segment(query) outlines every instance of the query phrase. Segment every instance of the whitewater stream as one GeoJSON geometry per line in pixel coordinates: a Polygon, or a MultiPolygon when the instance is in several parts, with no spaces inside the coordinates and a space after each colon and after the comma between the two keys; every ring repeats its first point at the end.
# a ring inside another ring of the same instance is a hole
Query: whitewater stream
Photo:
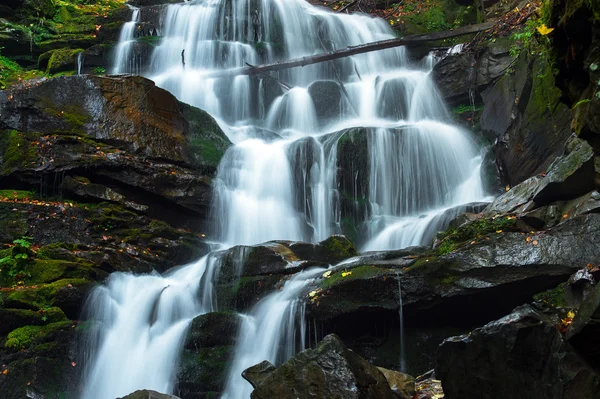
{"type": "MultiPolygon", "coordinates": [[[[264,76],[215,76],[219,71],[301,57],[394,37],[386,21],[359,15],[334,14],[300,0],[198,0],[164,7],[161,18],[160,41],[145,69],[133,49],[135,27],[142,13],[133,8],[131,21],[123,26],[112,72],[145,75],[184,101],[210,112],[234,144],[222,158],[215,181],[214,230],[220,249],[275,240],[319,241],[341,231],[341,210],[337,171],[338,145],[349,129],[359,128],[366,137],[369,170],[363,229],[365,236],[361,251],[394,249],[430,243],[436,232],[446,226],[449,216],[447,211],[463,204],[487,199],[480,182],[480,150],[463,130],[453,124],[430,76],[434,58],[411,62],[404,48],[389,49],[278,72],[275,78],[264,76]]],[[[173,393],[178,358],[188,325],[195,316],[218,309],[212,290],[221,263],[218,250],[195,262],[162,275],[137,276],[115,272],[102,287],[95,289],[86,305],[86,313],[94,323],[86,337],[86,358],[82,397],[88,399],[113,399],[143,388],[173,393]]],[[[242,370],[265,359],[278,365],[304,348],[306,331],[303,300],[307,284],[321,274],[324,269],[301,272],[289,280],[282,290],[265,298],[243,317],[243,323],[223,398],[249,399],[251,386],[239,376],[242,370]]]]}

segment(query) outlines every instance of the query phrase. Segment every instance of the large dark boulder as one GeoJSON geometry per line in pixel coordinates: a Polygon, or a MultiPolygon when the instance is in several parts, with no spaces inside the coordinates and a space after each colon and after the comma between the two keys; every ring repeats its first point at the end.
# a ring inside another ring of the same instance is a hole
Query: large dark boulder
{"type": "MultiPolygon", "coordinates": [[[[265,378],[254,382],[256,387],[251,396],[254,399],[269,398],[291,399],[316,397],[323,398],[342,399],[349,398],[396,399],[395,393],[391,390],[385,377],[377,368],[351,351],[347,349],[338,337],[334,335],[328,335],[319,343],[315,349],[309,349],[300,353],[275,370],[265,378]]],[[[245,377],[251,377],[250,373],[245,373],[245,377]]]]}
{"type": "Polygon", "coordinates": [[[59,194],[61,189],[86,199],[102,199],[123,204],[175,224],[196,228],[207,218],[212,195],[211,180],[222,156],[230,143],[211,116],[203,111],[180,102],[168,92],[155,86],[153,82],[141,77],[110,77],[75,76],[41,81],[30,87],[25,86],[7,91],[0,91],[0,111],[3,116],[0,126],[0,176],[13,183],[39,189],[40,179],[51,178],[54,183],[45,194],[59,194]],[[67,179],[63,188],[60,184],[62,179],[82,176],[80,183],[67,179]],[[193,225],[189,223],[190,217],[201,222],[193,225]]]}
{"type": "Polygon", "coordinates": [[[489,216],[514,212],[524,212],[555,201],[573,199],[593,190],[595,186],[594,153],[592,148],[586,141],[576,138],[572,138],[566,143],[564,154],[553,161],[548,167],[545,173],[531,177],[499,197],[485,210],[485,214],[489,216]]]}
{"type": "Polygon", "coordinates": [[[439,348],[437,356],[436,378],[441,379],[446,399],[468,398],[497,399],[512,398],[542,398],[555,399],[588,398],[600,398],[600,378],[570,346],[556,327],[558,320],[542,313],[531,306],[526,305],[516,309],[512,314],[474,330],[469,334],[447,339],[439,348]]]}
{"type": "Polygon", "coordinates": [[[329,275],[317,284],[317,293],[307,305],[307,313],[319,320],[337,320],[339,316],[380,311],[398,311],[399,302],[399,281],[401,286],[404,314],[411,323],[427,323],[419,315],[427,310],[429,320],[436,318],[454,323],[464,320],[485,322],[506,313],[516,306],[531,299],[535,293],[555,287],[558,283],[566,281],[577,270],[589,263],[595,263],[600,255],[600,249],[594,242],[600,239],[600,214],[588,214],[567,219],[556,227],[537,233],[527,233],[515,231],[474,230],[471,237],[465,237],[465,242],[452,251],[422,253],[411,249],[394,253],[364,256],[333,269],[329,275]]]}
{"type": "Polygon", "coordinates": [[[342,235],[333,235],[327,239],[317,243],[294,242],[288,241],[274,241],[252,246],[236,246],[221,252],[219,256],[218,282],[216,286],[218,308],[222,310],[237,310],[242,311],[247,309],[278,287],[293,274],[310,267],[326,267],[358,255],[358,251],[352,242],[342,235]]]}

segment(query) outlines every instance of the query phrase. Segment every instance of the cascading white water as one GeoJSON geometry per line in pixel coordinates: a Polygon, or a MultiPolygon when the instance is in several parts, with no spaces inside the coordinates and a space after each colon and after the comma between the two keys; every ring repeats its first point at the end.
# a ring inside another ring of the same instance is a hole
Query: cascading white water
{"type": "Polygon", "coordinates": [[[87,334],[86,348],[89,352],[84,354],[87,366],[85,372],[82,398],[91,399],[118,398],[141,388],[153,389],[162,392],[172,392],[174,367],[177,362],[182,338],[191,320],[197,315],[214,310],[212,298],[212,278],[201,279],[204,274],[210,274],[219,264],[219,257],[211,253],[192,264],[175,270],[164,276],[156,274],[137,276],[125,273],[113,273],[105,285],[94,290],[88,299],[85,308],[92,317],[90,330],[87,334]]]}
{"type": "Polygon", "coordinates": [[[226,389],[221,399],[249,398],[253,389],[246,381],[241,378],[241,373],[250,366],[266,360],[274,364],[279,364],[293,356],[297,352],[305,349],[305,335],[306,327],[304,317],[304,301],[299,298],[299,294],[305,291],[308,284],[326,269],[311,269],[297,274],[284,284],[283,289],[267,297],[257,304],[251,314],[244,316],[238,339],[237,349],[230,371],[226,389]]]}
{"type": "MultiPolygon", "coordinates": [[[[221,162],[215,182],[215,214],[217,235],[226,246],[257,243],[274,239],[317,241],[340,231],[340,208],[337,190],[337,142],[344,128],[366,127],[369,159],[369,184],[368,241],[364,249],[388,249],[426,243],[443,223],[444,212],[453,206],[483,199],[477,149],[462,130],[451,125],[444,105],[430,78],[433,58],[411,65],[403,48],[390,49],[278,72],[277,80],[263,76],[214,77],[216,71],[298,57],[394,37],[385,21],[358,15],[334,14],[300,0],[199,0],[165,7],[162,22],[163,36],[146,71],[139,70],[132,54],[133,33],[140,14],[136,9],[121,33],[113,73],[144,73],[180,99],[211,112],[234,143],[221,162]]],[[[163,277],[113,274],[106,286],[97,290],[87,308],[100,327],[92,339],[84,387],[84,398],[112,398],[140,388],[151,388],[169,393],[173,388],[173,375],[183,335],[193,316],[215,309],[210,287],[221,266],[215,254],[163,277]]],[[[282,290],[262,300],[244,321],[225,397],[248,399],[250,386],[238,375],[243,369],[266,359],[279,363],[302,348],[304,329],[298,295],[318,270],[293,277],[282,290]]]]}
{"type": "Polygon", "coordinates": [[[139,73],[139,66],[135,61],[134,57],[131,56],[131,52],[134,41],[134,33],[140,17],[140,12],[139,8],[127,5],[132,11],[132,16],[130,22],[125,23],[121,31],[118,44],[115,50],[115,57],[114,66],[112,69],[111,73],[130,73],[135,74],[139,73]]]}

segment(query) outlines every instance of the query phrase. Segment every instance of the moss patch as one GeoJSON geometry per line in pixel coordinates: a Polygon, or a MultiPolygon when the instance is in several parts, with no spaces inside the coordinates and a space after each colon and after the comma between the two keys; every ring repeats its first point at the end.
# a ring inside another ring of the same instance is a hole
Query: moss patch
{"type": "Polygon", "coordinates": [[[14,330],[9,333],[6,342],[4,346],[9,349],[18,350],[26,349],[37,343],[47,340],[49,335],[59,330],[71,328],[73,322],[66,320],[68,321],[62,321],[42,326],[25,326],[14,330]]]}
{"type": "Polygon", "coordinates": [[[565,298],[565,287],[566,283],[562,283],[557,287],[534,295],[534,300],[543,302],[548,304],[554,307],[559,308],[566,307],[567,305],[565,298]]]}
{"type": "Polygon", "coordinates": [[[377,277],[393,273],[393,270],[388,268],[383,268],[373,265],[362,265],[347,270],[343,270],[330,274],[328,278],[324,278],[319,285],[321,289],[325,290],[335,285],[345,282],[356,280],[363,280],[377,277]]]}
{"type": "Polygon", "coordinates": [[[439,242],[436,248],[437,255],[443,255],[457,249],[465,243],[483,235],[508,230],[514,230],[516,226],[516,218],[509,216],[507,217],[501,217],[490,219],[483,218],[472,222],[458,228],[451,228],[439,234],[438,237],[439,242]]]}
{"type": "Polygon", "coordinates": [[[11,306],[15,306],[15,304],[19,304],[22,306],[28,306],[35,309],[42,309],[49,308],[53,302],[58,290],[64,287],[82,285],[86,285],[89,281],[85,279],[63,279],[53,283],[34,288],[27,288],[15,291],[7,297],[7,302],[11,303],[11,306]]]}

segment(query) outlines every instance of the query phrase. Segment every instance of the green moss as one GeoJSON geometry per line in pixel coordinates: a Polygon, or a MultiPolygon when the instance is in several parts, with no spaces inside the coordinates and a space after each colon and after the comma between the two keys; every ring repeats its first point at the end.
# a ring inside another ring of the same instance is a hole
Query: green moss
{"type": "Polygon", "coordinates": [[[224,150],[218,148],[214,142],[214,141],[197,136],[190,138],[189,147],[190,151],[200,157],[202,162],[216,167],[219,163],[224,154],[224,150]]]}
{"type": "Polygon", "coordinates": [[[19,350],[26,349],[38,342],[42,342],[49,337],[47,336],[57,331],[65,329],[71,328],[73,322],[66,320],[68,321],[61,321],[42,326],[26,326],[15,329],[8,334],[5,346],[7,348],[15,350],[19,350]]]}
{"type": "Polygon", "coordinates": [[[516,218],[510,217],[501,217],[490,219],[483,218],[469,223],[457,229],[451,228],[443,232],[438,235],[439,244],[436,248],[437,255],[443,255],[457,249],[465,243],[484,235],[494,233],[501,230],[513,230],[516,226],[516,218]]]}
{"type": "Polygon", "coordinates": [[[325,290],[333,286],[343,282],[347,282],[355,280],[362,280],[391,274],[392,270],[388,268],[383,268],[373,265],[362,265],[347,270],[343,270],[332,273],[329,277],[322,280],[319,285],[321,289],[325,290]]]}
{"type": "Polygon", "coordinates": [[[349,240],[346,237],[334,235],[323,241],[320,244],[330,252],[335,258],[340,259],[346,259],[354,256],[358,256],[359,253],[354,244],[349,240]]]}
{"type": "Polygon", "coordinates": [[[32,191],[18,190],[14,190],[7,189],[3,190],[0,190],[0,198],[5,198],[9,200],[14,200],[14,201],[30,199],[36,199],[38,198],[36,193],[32,191]]]}
{"type": "Polygon", "coordinates": [[[559,308],[566,307],[567,305],[565,298],[565,287],[566,283],[562,283],[557,287],[534,295],[534,300],[543,302],[551,305],[551,306],[559,308]]]}
{"type": "Polygon", "coordinates": [[[33,308],[43,309],[51,306],[58,290],[69,285],[76,286],[89,284],[89,280],[83,279],[63,279],[50,284],[45,285],[35,288],[29,288],[15,291],[7,297],[7,301],[11,301],[11,303],[18,303],[29,306],[33,308]]]}
{"type": "Polygon", "coordinates": [[[32,283],[47,283],[54,282],[61,279],[89,279],[95,276],[92,263],[81,261],[75,262],[62,260],[42,259],[35,259],[30,271],[32,283]]]}
{"type": "Polygon", "coordinates": [[[39,158],[36,146],[32,144],[33,140],[37,135],[30,133],[25,133],[14,130],[4,131],[0,130],[0,153],[2,154],[1,173],[6,175],[10,173],[15,169],[31,167],[39,162],[39,158]]]}
{"type": "Polygon", "coordinates": [[[68,49],[60,49],[52,51],[47,64],[46,73],[55,73],[60,72],[66,70],[71,70],[75,69],[75,65],[78,54],[83,52],[83,49],[77,49],[73,50],[66,48],[68,49]]]}

